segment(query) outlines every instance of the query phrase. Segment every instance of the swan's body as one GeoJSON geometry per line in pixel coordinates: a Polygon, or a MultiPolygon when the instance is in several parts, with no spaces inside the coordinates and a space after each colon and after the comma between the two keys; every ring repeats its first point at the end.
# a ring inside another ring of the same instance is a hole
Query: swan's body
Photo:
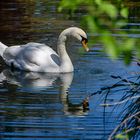
{"type": "Polygon", "coordinates": [[[57,46],[58,54],[52,49],[48,46],[44,44],[36,43],[29,43],[24,45],[7,47],[7,46],[0,42],[0,54],[1,56],[4,60],[6,64],[12,67],[27,71],[44,72],[54,72],[59,73],[72,72],[73,70],[73,66],[71,61],[66,51],[65,45],[68,37],[73,37],[80,41],[88,52],[88,49],[86,45],[87,41],[87,36],[85,32],[81,29],[76,27],[71,27],[69,28],[64,30],[59,36],[57,46]]]}

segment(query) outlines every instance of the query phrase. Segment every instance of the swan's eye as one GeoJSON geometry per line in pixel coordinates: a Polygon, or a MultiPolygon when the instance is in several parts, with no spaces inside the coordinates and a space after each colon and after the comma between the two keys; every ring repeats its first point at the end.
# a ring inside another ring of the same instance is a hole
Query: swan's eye
{"type": "Polygon", "coordinates": [[[82,37],[82,41],[81,42],[85,41],[83,42],[87,43],[88,41],[88,39],[82,36],[80,37],[82,37]]]}
{"type": "Polygon", "coordinates": [[[88,53],[89,49],[87,45],[88,40],[86,40],[88,39],[81,36],[82,38],[81,42],[84,48],[88,53]]]}

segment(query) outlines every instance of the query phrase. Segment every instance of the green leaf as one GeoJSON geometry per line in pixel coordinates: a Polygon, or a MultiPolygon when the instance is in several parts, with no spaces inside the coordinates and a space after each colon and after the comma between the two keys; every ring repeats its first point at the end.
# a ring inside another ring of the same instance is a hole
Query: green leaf
{"type": "Polygon", "coordinates": [[[115,138],[123,140],[129,139],[128,135],[117,134],[115,137],[115,138]]]}
{"type": "Polygon", "coordinates": [[[124,53],[124,61],[126,65],[127,63],[127,65],[131,63],[132,55],[132,51],[124,51],[123,55],[124,53]]]}
{"type": "Polygon", "coordinates": [[[121,16],[125,18],[129,17],[128,16],[128,9],[126,8],[122,8],[120,12],[121,16]]]}
{"type": "Polygon", "coordinates": [[[103,0],[95,0],[95,3],[99,5],[101,5],[102,1],[103,0]]]}
{"type": "Polygon", "coordinates": [[[140,59],[140,45],[138,44],[134,44],[137,45],[136,48],[136,54],[139,59],[140,59]]]}
{"type": "Polygon", "coordinates": [[[98,28],[94,19],[94,17],[93,17],[89,15],[90,16],[86,16],[85,18],[87,23],[88,29],[92,31],[96,31],[98,28]]]}
{"type": "Polygon", "coordinates": [[[110,32],[105,32],[103,36],[102,35],[101,40],[104,45],[106,51],[112,59],[116,59],[118,57],[119,53],[119,47],[117,47],[116,40],[115,41],[114,37],[113,37],[108,33],[110,32]]]}
{"type": "Polygon", "coordinates": [[[100,9],[104,12],[109,16],[112,18],[116,18],[117,16],[118,11],[116,7],[110,3],[104,2],[100,5],[100,9]]]}
{"type": "Polygon", "coordinates": [[[73,11],[77,9],[79,4],[80,4],[80,1],[78,0],[73,0],[69,1],[67,0],[63,0],[60,2],[60,6],[58,7],[58,11],[61,12],[62,12],[63,9],[69,9],[73,11]]]}
{"type": "Polygon", "coordinates": [[[132,39],[128,38],[124,41],[124,46],[121,47],[123,47],[122,50],[129,51],[133,50],[135,45],[135,40],[131,38],[132,39]]]}

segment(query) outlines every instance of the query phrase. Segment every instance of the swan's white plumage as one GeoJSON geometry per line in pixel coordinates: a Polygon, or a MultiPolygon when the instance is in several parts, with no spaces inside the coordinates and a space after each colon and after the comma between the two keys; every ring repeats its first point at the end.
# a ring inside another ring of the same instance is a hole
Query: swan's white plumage
{"type": "Polygon", "coordinates": [[[9,48],[5,50],[3,57],[7,65],[11,65],[12,62],[14,66],[15,67],[22,70],[41,72],[59,72],[59,65],[52,60],[51,55],[54,54],[56,56],[58,56],[53,49],[52,49],[44,44],[36,43],[27,43],[29,44],[19,46],[15,46],[9,47],[9,48]]]}
{"type": "Polygon", "coordinates": [[[71,27],[63,31],[60,35],[58,39],[57,50],[58,50],[58,54],[52,49],[48,46],[44,44],[36,43],[31,43],[33,42],[23,45],[21,45],[8,47],[0,42],[0,50],[2,50],[0,53],[6,64],[10,66],[14,66],[14,67],[22,70],[40,72],[69,72],[73,71],[73,66],[69,57],[66,51],[65,44],[66,41],[68,36],[72,36],[76,38],[77,40],[82,41],[82,37],[87,38],[87,37],[84,31],[79,28],[75,27],[71,27]]]}

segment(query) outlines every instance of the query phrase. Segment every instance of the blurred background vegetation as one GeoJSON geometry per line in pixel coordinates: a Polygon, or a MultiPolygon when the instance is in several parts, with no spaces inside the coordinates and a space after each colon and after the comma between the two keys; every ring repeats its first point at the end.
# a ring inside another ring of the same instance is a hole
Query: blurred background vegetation
{"type": "MultiPolygon", "coordinates": [[[[69,1],[65,0],[61,0],[59,8],[59,12],[65,12],[71,15],[72,16],[74,16],[74,13],[82,7],[82,9],[84,9],[85,14],[80,16],[81,20],[81,24],[85,26],[91,35],[92,34],[96,37],[92,38],[90,38],[90,43],[94,44],[95,43],[100,42],[103,46],[105,52],[113,59],[115,59],[121,56],[123,57],[125,63],[128,64],[132,61],[133,58],[140,58],[140,48],[138,40],[138,38],[132,37],[129,36],[127,30],[122,30],[127,28],[127,24],[130,16],[129,7],[131,4],[131,1],[129,0],[129,4],[127,4],[128,0],[77,0],[73,0],[69,1]]],[[[134,4],[134,0],[133,2],[132,4],[134,4]]],[[[137,4],[139,3],[138,1],[137,4]]]]}

